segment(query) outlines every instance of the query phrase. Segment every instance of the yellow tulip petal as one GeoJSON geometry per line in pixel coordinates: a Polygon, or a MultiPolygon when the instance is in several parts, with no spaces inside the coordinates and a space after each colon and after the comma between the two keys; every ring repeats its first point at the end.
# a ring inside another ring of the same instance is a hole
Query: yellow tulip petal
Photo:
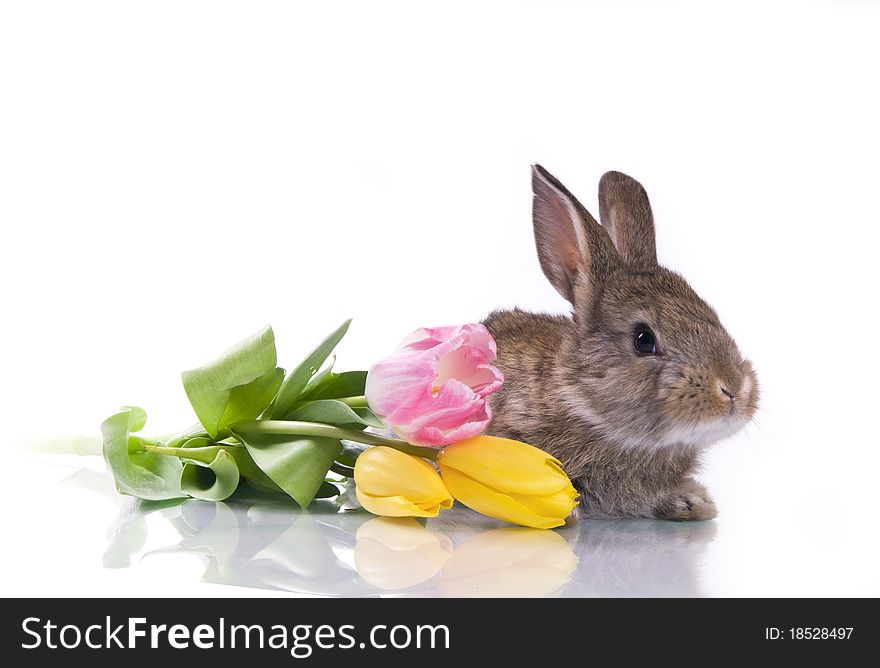
{"type": "Polygon", "coordinates": [[[494,490],[486,486],[453,468],[441,468],[444,482],[454,497],[465,505],[476,511],[494,518],[524,526],[545,529],[557,527],[564,524],[565,516],[543,516],[506,494],[494,490]]]}
{"type": "Polygon", "coordinates": [[[446,491],[446,496],[432,498],[421,501],[415,504],[418,508],[433,512],[435,516],[440,509],[447,509],[451,507],[454,501],[451,496],[448,495],[448,491],[446,491]]]}
{"type": "Polygon", "coordinates": [[[442,509],[447,509],[451,508],[454,502],[453,498],[449,496],[447,490],[447,495],[442,497],[437,497],[417,503],[416,505],[422,508],[431,508],[436,507],[442,509]]]}
{"type": "Polygon", "coordinates": [[[554,495],[570,483],[559,461],[540,449],[518,441],[497,437],[480,436],[453,443],[440,453],[438,460],[441,469],[451,468],[482,482],[493,489],[503,492],[540,496],[554,495]]]}
{"type": "Polygon", "coordinates": [[[537,514],[544,516],[557,517],[567,517],[577,505],[577,492],[570,484],[567,488],[551,496],[528,496],[516,494],[509,494],[513,499],[523,504],[537,514]]]}
{"type": "Polygon", "coordinates": [[[375,497],[383,497],[402,496],[417,504],[450,497],[435,469],[426,460],[406,454],[392,448],[381,446],[368,449],[358,457],[355,467],[355,480],[358,489],[375,497]]]}
{"type": "Polygon", "coordinates": [[[403,496],[372,496],[356,486],[355,492],[358,500],[365,509],[374,514],[389,517],[435,517],[439,512],[441,506],[435,505],[424,508],[416,505],[403,496]]]}

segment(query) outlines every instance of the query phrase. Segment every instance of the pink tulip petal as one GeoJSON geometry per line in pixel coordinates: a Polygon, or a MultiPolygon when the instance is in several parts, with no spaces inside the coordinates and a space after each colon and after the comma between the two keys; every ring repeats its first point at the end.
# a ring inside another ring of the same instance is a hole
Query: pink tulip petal
{"type": "Polygon", "coordinates": [[[469,420],[473,415],[484,411],[486,402],[477,395],[466,385],[454,379],[449,379],[441,385],[436,395],[431,397],[419,406],[419,414],[410,423],[413,429],[418,429],[428,424],[433,425],[445,430],[451,429],[465,421],[469,420]]]}
{"type": "Polygon", "coordinates": [[[479,323],[463,325],[462,329],[468,334],[467,345],[482,352],[487,362],[493,361],[497,356],[497,347],[494,339],[486,327],[479,323]]]}
{"type": "Polygon", "coordinates": [[[497,355],[497,348],[494,340],[486,327],[478,322],[464,325],[429,328],[420,328],[405,338],[398,348],[397,351],[410,350],[424,351],[442,343],[455,339],[461,341],[466,345],[482,352],[487,362],[494,360],[497,355]]]}
{"type": "Polygon", "coordinates": [[[504,381],[504,377],[501,371],[495,367],[487,364],[488,365],[483,365],[491,377],[491,381],[487,382],[481,386],[472,386],[472,388],[479,396],[483,398],[501,389],[504,381]]]}
{"type": "Polygon", "coordinates": [[[462,332],[460,325],[455,327],[421,328],[415,331],[406,337],[397,348],[397,352],[407,351],[405,350],[422,351],[427,350],[452,339],[458,339],[463,342],[467,339],[462,332]]]}
{"type": "Polygon", "coordinates": [[[437,376],[434,385],[439,385],[449,379],[456,379],[467,385],[482,398],[499,389],[503,381],[503,376],[498,369],[484,361],[479,353],[470,348],[462,347],[449,353],[438,360],[437,365],[437,376]]]}
{"type": "Polygon", "coordinates": [[[419,329],[408,336],[392,355],[373,365],[368,374],[365,393],[369,405],[397,434],[413,443],[424,445],[442,445],[479,434],[489,424],[491,413],[485,397],[501,388],[503,376],[499,370],[490,364],[497,356],[495,341],[484,325],[476,323],[457,326],[419,329]]]}
{"type": "Polygon", "coordinates": [[[418,418],[406,425],[399,434],[414,444],[433,446],[443,445],[481,433],[488,425],[491,418],[491,412],[487,402],[474,393],[465,384],[453,379],[445,382],[439,390],[438,394],[427,403],[420,405],[418,418]]]}
{"type": "Polygon", "coordinates": [[[376,413],[388,421],[397,421],[406,420],[408,415],[426,398],[431,395],[435,370],[435,362],[428,357],[416,357],[405,360],[400,358],[390,357],[379,362],[370,369],[367,378],[365,393],[368,404],[376,413]]]}
{"type": "Polygon", "coordinates": [[[395,423],[408,421],[413,411],[422,401],[433,393],[437,371],[437,360],[458,348],[464,341],[465,336],[460,334],[448,340],[439,343],[428,350],[420,352],[403,348],[371,367],[367,379],[365,393],[368,403],[375,412],[388,422],[395,423]]]}
{"type": "Polygon", "coordinates": [[[432,447],[438,447],[442,446],[476,436],[482,433],[491,421],[491,415],[482,420],[468,422],[455,429],[448,431],[444,431],[432,426],[426,427],[414,433],[410,437],[412,443],[432,447]]]}

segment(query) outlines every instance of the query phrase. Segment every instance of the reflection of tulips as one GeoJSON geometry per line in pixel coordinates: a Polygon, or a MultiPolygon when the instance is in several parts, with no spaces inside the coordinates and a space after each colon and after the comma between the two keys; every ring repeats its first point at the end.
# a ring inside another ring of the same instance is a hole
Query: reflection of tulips
{"type": "Polygon", "coordinates": [[[384,590],[401,590],[426,582],[440,572],[439,588],[443,596],[460,597],[488,596],[543,597],[557,595],[571,577],[579,561],[564,539],[556,533],[528,528],[512,527],[492,530],[473,536],[453,551],[451,541],[443,534],[428,530],[412,518],[376,518],[365,523],[358,529],[354,558],[358,575],[369,584],[384,590]]]}
{"type": "MultiPolygon", "coordinates": [[[[361,596],[393,591],[446,596],[553,596],[568,583],[577,560],[565,540],[557,532],[509,527],[464,538],[460,528],[470,525],[466,518],[456,519],[454,510],[447,521],[428,520],[426,529],[418,520],[406,518],[366,518],[362,513],[336,513],[333,504],[321,503],[310,512],[302,512],[278,494],[278,502],[268,503],[261,497],[242,495],[227,503],[209,503],[192,500],[170,506],[143,506],[125,511],[110,533],[114,541],[107,552],[118,556],[112,565],[121,566],[120,552],[127,563],[150,562],[152,555],[179,559],[184,572],[191,573],[192,557],[197,556],[205,565],[204,581],[336,596],[361,596]],[[138,557],[145,545],[162,545],[166,535],[177,531],[182,539],[179,543],[148,550],[138,557]],[[140,533],[148,528],[152,536],[140,533]]],[[[567,533],[566,539],[577,541],[586,531],[567,533]]],[[[605,562],[618,558],[621,553],[605,554],[605,562]]],[[[668,557],[673,561],[681,554],[673,548],[668,557]]],[[[653,553],[661,552],[654,533],[653,553]]],[[[647,559],[646,570],[658,560],[647,559]]]]}
{"type": "Polygon", "coordinates": [[[457,548],[442,570],[440,586],[443,595],[449,597],[546,597],[559,594],[564,585],[568,583],[578,564],[578,559],[563,538],[555,532],[526,528],[508,527],[485,532],[473,537],[457,548]]]}
{"type": "Polygon", "coordinates": [[[453,497],[472,509],[492,517],[523,526],[546,529],[561,526],[577,504],[577,494],[559,461],[540,449],[514,440],[487,436],[480,436],[449,445],[437,457],[443,481],[453,497]]]}
{"type": "Polygon", "coordinates": [[[403,453],[390,447],[379,446],[367,450],[358,457],[354,472],[357,498],[364,508],[375,514],[390,517],[435,517],[441,508],[446,509],[452,506],[453,500],[436,471],[426,460],[403,453]]]}
{"type": "Polygon", "coordinates": [[[404,589],[429,580],[437,573],[452,553],[452,542],[444,535],[426,530],[413,518],[383,518],[379,517],[366,522],[357,530],[354,560],[358,575],[369,584],[384,590],[404,589]]]}

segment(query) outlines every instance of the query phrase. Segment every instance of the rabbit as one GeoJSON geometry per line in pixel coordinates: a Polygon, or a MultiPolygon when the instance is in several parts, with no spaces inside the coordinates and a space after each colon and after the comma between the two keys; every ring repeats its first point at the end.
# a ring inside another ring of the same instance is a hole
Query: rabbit
{"type": "Polygon", "coordinates": [[[540,264],[551,284],[572,306],[571,317],[528,312],[520,309],[494,311],[483,321],[497,342],[497,362],[506,379],[502,389],[489,399],[493,418],[487,433],[530,443],[556,456],[580,493],[580,516],[605,518],[646,517],[674,520],[707,520],[716,517],[717,509],[706,488],[694,479],[704,448],[740,430],[756,413],[759,397],[758,380],[750,362],[744,359],[714,311],[680,275],[657,264],[653,214],[645,189],[633,178],[618,172],[606,172],[599,184],[600,225],[555,177],[537,164],[532,170],[534,232],[540,264]]]}

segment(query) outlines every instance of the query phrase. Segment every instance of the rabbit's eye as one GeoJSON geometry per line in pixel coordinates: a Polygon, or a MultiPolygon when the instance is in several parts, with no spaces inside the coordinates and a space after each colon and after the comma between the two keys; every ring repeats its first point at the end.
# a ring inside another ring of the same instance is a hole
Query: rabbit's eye
{"type": "Polygon", "coordinates": [[[647,326],[638,326],[634,335],[634,346],[637,353],[644,355],[652,355],[657,354],[656,340],[652,331],[647,326]]]}

